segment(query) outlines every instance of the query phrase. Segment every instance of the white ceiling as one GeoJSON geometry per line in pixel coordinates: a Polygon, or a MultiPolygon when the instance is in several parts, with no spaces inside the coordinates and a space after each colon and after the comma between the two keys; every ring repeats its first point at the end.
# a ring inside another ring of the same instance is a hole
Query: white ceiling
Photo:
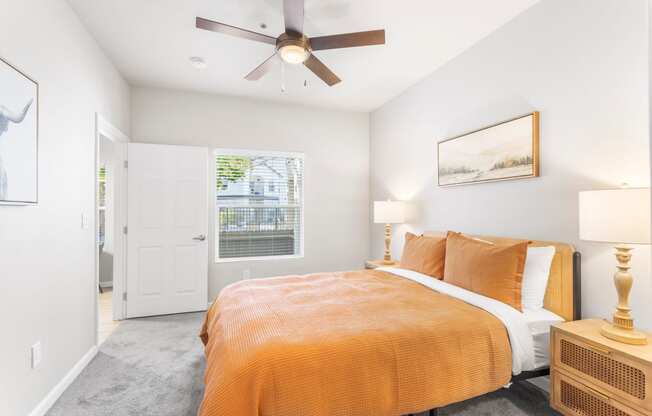
{"type": "Polygon", "coordinates": [[[308,37],[385,28],[387,45],[322,51],[314,53],[344,81],[330,88],[302,66],[285,66],[286,92],[281,92],[281,70],[280,65],[258,82],[246,81],[243,76],[274,53],[274,46],[195,29],[195,17],[199,16],[275,36],[283,31],[282,0],[68,0],[86,26],[131,85],[150,86],[234,95],[360,111],[370,111],[382,105],[538,1],[530,0],[306,0],[304,29],[308,37]],[[208,62],[208,68],[203,70],[194,69],[187,60],[191,56],[201,56],[208,62]],[[268,25],[266,29],[259,28],[261,21],[268,25]]]}

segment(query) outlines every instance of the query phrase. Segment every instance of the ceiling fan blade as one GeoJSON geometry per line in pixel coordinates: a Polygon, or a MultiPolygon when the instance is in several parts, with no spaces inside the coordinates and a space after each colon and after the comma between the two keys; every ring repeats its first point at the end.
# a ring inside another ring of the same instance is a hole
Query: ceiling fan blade
{"type": "Polygon", "coordinates": [[[199,17],[196,17],[196,28],[229,35],[274,45],[276,44],[276,38],[271,37],[266,35],[244,29],[232,26],[222,23],[199,17]]]}
{"type": "Polygon", "coordinates": [[[304,15],[304,0],[283,0],[283,4],[284,18],[286,31],[292,31],[301,34],[303,33],[304,15]]]}
{"type": "Polygon", "coordinates": [[[245,79],[252,81],[258,80],[272,69],[279,60],[276,53],[270,57],[248,74],[245,77],[245,79]]]}
{"type": "Polygon", "coordinates": [[[317,50],[334,49],[385,44],[385,29],[377,30],[344,34],[316,37],[310,38],[311,50],[317,50]]]}
{"type": "Polygon", "coordinates": [[[313,55],[311,54],[308,59],[303,64],[328,85],[332,86],[340,82],[341,82],[340,78],[332,72],[329,68],[313,55]]]}

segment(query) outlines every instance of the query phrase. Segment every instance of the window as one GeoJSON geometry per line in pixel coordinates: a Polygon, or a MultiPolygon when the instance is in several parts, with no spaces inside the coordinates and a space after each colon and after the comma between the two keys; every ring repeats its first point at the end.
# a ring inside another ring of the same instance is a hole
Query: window
{"type": "Polygon", "coordinates": [[[294,153],[223,150],[215,150],[216,173],[216,261],[227,261],[276,257],[299,257],[303,255],[303,155],[294,153]]]}

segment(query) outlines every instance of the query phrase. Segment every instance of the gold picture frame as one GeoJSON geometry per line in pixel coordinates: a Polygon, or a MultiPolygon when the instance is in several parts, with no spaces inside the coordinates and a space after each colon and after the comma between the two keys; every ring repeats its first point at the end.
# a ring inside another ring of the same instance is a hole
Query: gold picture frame
{"type": "Polygon", "coordinates": [[[540,116],[538,110],[511,119],[443,140],[437,143],[437,178],[439,187],[454,186],[519,179],[539,177],[539,130],[540,116]]]}

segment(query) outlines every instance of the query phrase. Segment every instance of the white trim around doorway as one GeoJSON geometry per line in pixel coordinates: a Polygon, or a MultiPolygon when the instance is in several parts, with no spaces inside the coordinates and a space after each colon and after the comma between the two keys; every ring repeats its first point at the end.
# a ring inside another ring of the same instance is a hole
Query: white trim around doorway
{"type": "Polygon", "coordinates": [[[98,206],[99,206],[97,177],[99,169],[100,159],[99,154],[101,137],[104,137],[121,146],[117,146],[114,180],[115,189],[114,220],[115,249],[114,260],[113,293],[112,297],[113,315],[113,320],[123,320],[126,316],[126,303],[123,299],[123,294],[126,289],[126,235],[122,232],[127,223],[126,199],[127,195],[127,178],[126,165],[122,165],[127,159],[127,145],[130,139],[100,114],[96,112],[95,123],[95,159],[93,176],[94,180],[95,193],[94,226],[95,232],[93,236],[93,241],[95,257],[95,281],[93,287],[93,295],[95,307],[95,343],[99,345],[99,315],[98,311],[99,263],[99,258],[97,246],[97,237],[99,233],[98,206]]]}

